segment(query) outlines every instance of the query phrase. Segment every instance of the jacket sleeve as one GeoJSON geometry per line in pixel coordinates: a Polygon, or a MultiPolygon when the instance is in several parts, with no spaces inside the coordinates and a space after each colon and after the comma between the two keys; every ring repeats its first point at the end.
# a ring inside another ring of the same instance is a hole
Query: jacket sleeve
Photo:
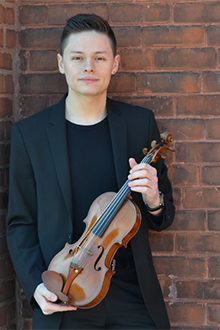
{"type": "Polygon", "coordinates": [[[31,163],[22,135],[17,124],[14,124],[12,129],[11,148],[10,162],[9,181],[9,203],[7,221],[7,241],[10,254],[20,283],[29,301],[30,301],[38,284],[42,282],[41,277],[42,272],[46,269],[40,247],[37,231],[37,201],[36,186],[33,169],[31,163]]]}
{"type": "MultiPolygon", "coordinates": [[[[152,230],[160,231],[165,229],[171,225],[174,219],[175,213],[175,208],[173,203],[172,190],[171,184],[168,178],[167,173],[167,168],[162,158],[160,157],[156,164],[152,165],[157,169],[158,181],[159,190],[164,194],[164,201],[165,205],[161,216],[155,216],[149,213],[145,206],[145,213],[147,217],[149,226],[152,230]]],[[[160,140],[160,136],[158,128],[153,114],[152,112],[152,116],[150,126],[150,132],[149,141],[156,140],[158,143],[160,140]]]]}

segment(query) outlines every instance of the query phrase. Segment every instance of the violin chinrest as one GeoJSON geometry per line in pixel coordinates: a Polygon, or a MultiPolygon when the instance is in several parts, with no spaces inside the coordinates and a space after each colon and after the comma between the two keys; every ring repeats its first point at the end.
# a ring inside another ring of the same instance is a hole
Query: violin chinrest
{"type": "Polygon", "coordinates": [[[43,272],[42,276],[43,282],[47,289],[57,295],[60,300],[64,302],[68,302],[69,299],[68,296],[62,293],[63,286],[64,284],[62,276],[58,273],[54,271],[49,270],[44,272],[43,272]]]}

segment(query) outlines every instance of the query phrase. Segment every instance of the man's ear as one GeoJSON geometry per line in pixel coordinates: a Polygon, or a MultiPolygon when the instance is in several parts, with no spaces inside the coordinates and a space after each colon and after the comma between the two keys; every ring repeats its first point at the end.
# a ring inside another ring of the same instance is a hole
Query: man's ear
{"type": "Polygon", "coordinates": [[[114,62],[112,70],[112,75],[114,75],[118,70],[120,62],[120,55],[116,55],[114,59],[114,62]]]}
{"type": "Polygon", "coordinates": [[[62,55],[58,53],[57,56],[58,67],[61,74],[64,74],[65,73],[63,65],[63,62],[62,55]]]}

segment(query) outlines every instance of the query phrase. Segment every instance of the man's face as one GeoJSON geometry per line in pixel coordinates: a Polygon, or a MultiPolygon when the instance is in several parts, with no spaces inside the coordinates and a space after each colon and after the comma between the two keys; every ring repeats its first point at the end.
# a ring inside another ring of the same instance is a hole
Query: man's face
{"type": "Polygon", "coordinates": [[[119,55],[114,57],[109,38],[104,34],[93,31],[88,31],[72,34],[68,37],[66,45],[62,56],[58,53],[58,63],[60,72],[65,74],[67,83],[69,88],[69,92],[79,95],[95,96],[101,94],[106,93],[110,80],[112,74],[115,74],[118,68],[119,62],[119,55]]]}

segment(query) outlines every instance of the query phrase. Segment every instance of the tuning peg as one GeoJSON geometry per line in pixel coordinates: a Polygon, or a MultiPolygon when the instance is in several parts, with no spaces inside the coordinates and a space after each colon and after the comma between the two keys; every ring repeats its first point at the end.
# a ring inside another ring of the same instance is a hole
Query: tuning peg
{"type": "Polygon", "coordinates": [[[154,140],[151,142],[151,147],[153,148],[156,144],[157,142],[158,141],[154,140]]]}
{"type": "Polygon", "coordinates": [[[168,159],[168,156],[163,154],[162,156],[161,154],[161,158],[164,159],[168,159]]]}
{"type": "Polygon", "coordinates": [[[172,151],[170,152],[175,152],[175,149],[171,147],[168,147],[168,150],[172,151]]]}
{"type": "Polygon", "coordinates": [[[147,148],[143,148],[142,151],[145,157],[147,155],[148,151],[148,149],[147,148]]]}

